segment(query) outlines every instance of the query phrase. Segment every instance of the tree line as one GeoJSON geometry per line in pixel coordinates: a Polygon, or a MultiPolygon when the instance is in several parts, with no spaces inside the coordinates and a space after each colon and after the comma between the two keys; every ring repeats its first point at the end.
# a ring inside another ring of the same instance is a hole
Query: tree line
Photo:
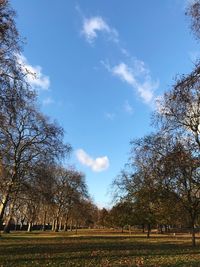
{"type": "Polygon", "coordinates": [[[37,105],[37,96],[36,92],[28,82],[27,75],[36,75],[27,71],[19,60],[19,56],[22,53],[23,41],[19,34],[15,24],[15,13],[8,0],[1,0],[0,3],[0,229],[8,233],[14,223],[19,229],[24,229],[25,225],[29,232],[34,227],[39,226],[44,230],[49,227],[53,230],[57,231],[60,229],[67,230],[69,223],[73,226],[84,225],[92,225],[94,220],[95,214],[97,209],[90,198],[85,180],[84,174],[73,168],[64,168],[62,162],[69,155],[72,149],[70,144],[66,144],[63,140],[64,134],[63,128],[43,114],[42,114],[37,105]]]}
{"type": "MultiPolygon", "coordinates": [[[[108,217],[116,214],[117,221],[112,219],[112,224],[123,227],[125,225],[140,225],[146,228],[148,237],[152,227],[157,227],[162,232],[164,228],[167,231],[174,226],[190,227],[192,238],[192,245],[195,246],[195,233],[200,225],[200,62],[197,60],[191,73],[177,77],[170,91],[165,92],[164,96],[157,101],[157,108],[152,117],[152,121],[155,131],[141,138],[131,141],[131,148],[130,157],[125,167],[114,181],[115,193],[118,201],[110,212],[108,217]]],[[[198,41],[200,37],[200,1],[196,0],[187,7],[186,14],[190,19],[191,23],[191,28],[198,41]]]]}

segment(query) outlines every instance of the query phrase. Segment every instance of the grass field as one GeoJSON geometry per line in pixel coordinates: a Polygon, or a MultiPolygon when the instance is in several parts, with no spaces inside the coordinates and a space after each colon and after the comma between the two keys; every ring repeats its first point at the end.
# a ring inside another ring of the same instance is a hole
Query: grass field
{"type": "Polygon", "coordinates": [[[76,236],[73,232],[61,233],[39,232],[29,233],[14,233],[3,235],[0,239],[0,267],[13,267],[17,266],[21,267],[28,266],[68,266],[81,267],[88,266],[92,267],[127,266],[152,266],[156,267],[161,266],[200,266],[200,244],[198,240],[196,249],[191,247],[190,235],[177,235],[176,237],[164,235],[154,235],[148,240],[145,235],[139,234],[135,234],[129,235],[128,233],[122,234],[113,231],[97,231],[93,230],[87,231],[81,230],[76,236]]]}

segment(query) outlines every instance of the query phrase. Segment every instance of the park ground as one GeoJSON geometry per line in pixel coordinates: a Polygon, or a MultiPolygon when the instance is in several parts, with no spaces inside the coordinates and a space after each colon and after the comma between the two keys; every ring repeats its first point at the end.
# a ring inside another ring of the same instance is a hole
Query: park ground
{"type": "Polygon", "coordinates": [[[200,267],[200,237],[197,237],[197,246],[194,248],[191,247],[191,238],[189,234],[178,234],[174,235],[154,234],[148,240],[144,234],[131,233],[131,236],[129,232],[121,234],[119,231],[109,230],[79,230],[77,234],[73,232],[60,233],[44,232],[34,232],[30,233],[20,232],[15,232],[8,234],[3,234],[0,238],[0,267],[48,266],[63,267],[61,266],[88,267],[98,267],[121,266],[125,267],[136,266],[150,266],[154,267],[175,266],[191,266],[200,267]]]}

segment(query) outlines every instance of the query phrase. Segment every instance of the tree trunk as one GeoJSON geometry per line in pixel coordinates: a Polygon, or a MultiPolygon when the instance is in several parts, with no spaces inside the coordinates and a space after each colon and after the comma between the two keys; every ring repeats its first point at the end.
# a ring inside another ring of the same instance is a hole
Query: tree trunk
{"type": "Polygon", "coordinates": [[[62,219],[61,217],[59,224],[59,231],[63,230],[62,229],[62,219]]]}
{"type": "Polygon", "coordinates": [[[20,220],[20,230],[23,230],[23,226],[24,224],[25,218],[24,218],[20,220]]]}
{"type": "Polygon", "coordinates": [[[9,194],[5,194],[7,195],[4,195],[2,199],[2,203],[0,205],[0,230],[3,229],[3,219],[5,211],[6,208],[9,201],[9,194]]]}
{"type": "Polygon", "coordinates": [[[142,233],[145,233],[145,226],[146,225],[142,224],[142,233]]]}
{"type": "Polygon", "coordinates": [[[64,227],[64,231],[67,231],[68,229],[68,217],[65,221],[64,227]]]}
{"type": "Polygon", "coordinates": [[[73,220],[71,220],[70,227],[70,231],[74,230],[73,229],[73,220]]]}
{"type": "MultiPolygon", "coordinates": [[[[16,195],[15,197],[11,203],[9,207],[9,216],[6,224],[4,228],[4,231],[2,232],[6,233],[10,233],[11,227],[11,222],[13,217],[14,211],[14,207],[16,199],[16,195]]],[[[17,193],[16,194],[17,196],[17,193]]]]}
{"type": "Polygon", "coordinates": [[[44,214],[43,224],[42,229],[44,232],[46,229],[46,221],[47,211],[45,211],[44,214]]]}
{"type": "Polygon", "coordinates": [[[55,226],[54,231],[57,232],[59,231],[59,217],[57,217],[55,221],[55,226]]]}
{"type": "Polygon", "coordinates": [[[31,232],[32,230],[32,222],[31,220],[28,224],[28,227],[27,232],[31,232]]]}
{"type": "Polygon", "coordinates": [[[151,226],[149,223],[147,226],[147,238],[150,238],[151,226]]]}
{"type": "Polygon", "coordinates": [[[131,225],[129,225],[129,235],[131,235],[131,225]]]}
{"type": "Polygon", "coordinates": [[[52,222],[52,226],[51,230],[54,231],[55,227],[55,220],[54,218],[52,222]]]}
{"type": "Polygon", "coordinates": [[[18,225],[18,220],[16,218],[15,222],[15,226],[14,230],[17,231],[18,225]]]}
{"type": "MultiPolygon", "coordinates": [[[[10,196],[13,185],[14,182],[17,177],[17,174],[16,167],[15,165],[15,169],[10,181],[7,189],[5,194],[2,196],[2,200],[0,206],[0,231],[3,227],[3,219],[5,211],[6,208],[9,201],[10,196]]],[[[18,188],[15,193],[15,199],[16,199],[18,192],[18,188]]]]}
{"type": "Polygon", "coordinates": [[[6,233],[10,233],[10,229],[12,216],[9,216],[9,218],[4,228],[3,232],[6,233]]]}
{"type": "Polygon", "coordinates": [[[192,226],[192,246],[195,247],[196,246],[196,242],[195,231],[195,226],[193,221],[192,226]]]}

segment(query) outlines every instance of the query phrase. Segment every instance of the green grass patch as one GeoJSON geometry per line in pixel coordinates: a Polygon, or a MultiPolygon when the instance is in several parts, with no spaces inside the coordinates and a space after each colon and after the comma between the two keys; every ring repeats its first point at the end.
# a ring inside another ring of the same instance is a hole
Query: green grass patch
{"type": "Polygon", "coordinates": [[[0,238],[0,267],[48,266],[67,266],[82,267],[86,266],[90,267],[128,266],[150,266],[154,267],[175,266],[200,266],[200,244],[198,240],[196,249],[191,247],[191,239],[189,235],[179,235],[175,237],[166,235],[154,235],[148,240],[145,235],[139,234],[135,234],[129,235],[128,233],[122,234],[116,231],[107,231],[85,230],[79,231],[77,235],[73,232],[62,233],[40,232],[27,233],[21,232],[4,235],[0,238]]]}

